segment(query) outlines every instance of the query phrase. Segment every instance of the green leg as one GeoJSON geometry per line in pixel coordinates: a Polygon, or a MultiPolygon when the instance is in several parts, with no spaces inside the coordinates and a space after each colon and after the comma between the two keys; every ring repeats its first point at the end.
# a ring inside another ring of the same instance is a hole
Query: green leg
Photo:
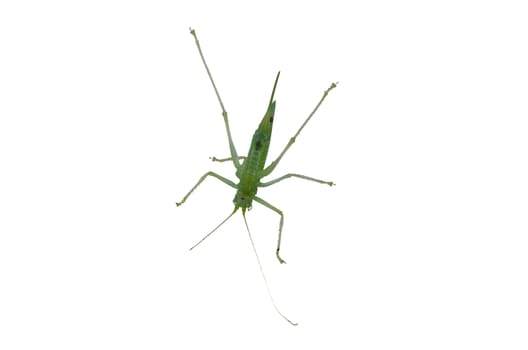
{"type": "Polygon", "coordinates": [[[278,214],[280,215],[279,234],[278,239],[278,243],[276,253],[276,255],[278,259],[281,264],[286,263],[280,256],[279,252],[280,252],[281,241],[282,231],[284,220],[284,216],[281,210],[280,210],[262,199],[258,197],[254,197],[254,200],[264,206],[272,210],[278,214]]]}
{"type": "MultiPolygon", "coordinates": [[[[214,162],[221,162],[232,161],[232,157],[224,158],[217,158],[213,156],[213,157],[208,158],[210,159],[214,162]]],[[[238,159],[240,160],[244,160],[247,158],[244,156],[238,156],[238,159]]]]}
{"type": "Polygon", "coordinates": [[[290,139],[288,143],[277,159],[270,164],[267,168],[265,168],[263,172],[265,176],[269,175],[274,169],[288,150],[291,147],[302,130],[316,112],[327,96],[329,92],[337,86],[337,83],[332,83],[328,89],[324,91],[323,95],[319,102],[314,109],[310,114],[294,136],[290,139]]]}
{"type": "Polygon", "coordinates": [[[291,177],[295,177],[299,178],[316,182],[322,184],[326,184],[330,186],[334,186],[335,185],[333,182],[320,180],[310,177],[303,175],[291,173],[284,175],[274,180],[267,182],[263,183],[259,183],[259,187],[266,187],[274,184],[291,177]]]}
{"type": "Polygon", "coordinates": [[[190,33],[194,37],[196,45],[203,63],[206,69],[209,78],[213,86],[216,95],[222,110],[222,114],[224,121],[228,138],[229,145],[230,149],[231,158],[236,169],[240,169],[240,161],[239,163],[237,152],[233,142],[229,125],[228,119],[228,115],[225,109],[217,88],[204,57],[198,38],[194,29],[190,29],[190,33]]]}
{"type": "Polygon", "coordinates": [[[236,185],[230,180],[224,177],[213,172],[208,172],[202,176],[196,184],[185,196],[180,202],[176,202],[176,206],[179,206],[183,204],[194,190],[204,181],[206,177],[211,176],[212,176],[218,179],[224,183],[236,189],[236,185]]]}

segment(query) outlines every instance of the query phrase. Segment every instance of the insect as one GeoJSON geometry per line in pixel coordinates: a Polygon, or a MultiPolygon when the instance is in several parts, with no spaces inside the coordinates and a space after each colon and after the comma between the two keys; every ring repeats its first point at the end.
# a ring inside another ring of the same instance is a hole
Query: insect
{"type": "Polygon", "coordinates": [[[266,161],[270,144],[276,104],[274,96],[280,74],[280,70],[276,77],[267,110],[253,136],[247,156],[239,156],[232,139],[227,113],[205,59],[195,30],[190,29],[190,33],[194,38],[198,51],[213,87],[221,108],[230,150],[230,157],[221,159],[212,156],[213,161],[220,162],[231,161],[235,167],[238,184],[212,171],[206,172],[176,206],[182,205],[203,181],[208,177],[214,177],[237,191],[233,201],[235,209],[224,220],[190,249],[194,249],[234,215],[240,207],[247,231],[271,301],[276,311],[287,321],[294,326],[298,324],[291,321],[280,312],[275,303],[269,287],[252,238],[246,218],[246,210],[250,210],[254,201],[277,213],[280,217],[278,240],[276,256],[281,264],[285,263],[280,254],[281,241],[284,218],[283,212],[260,197],[256,196],[259,187],[267,187],[289,178],[298,178],[332,186],[336,185],[330,181],[324,181],[307,176],[293,173],[289,173],[267,182],[260,181],[272,173],[286,153],[294,143],[299,134],[319,108],[331,90],[336,87],[338,83],[332,83],[329,88],[325,90],[320,100],[293,137],[289,141],[277,158],[266,167],[266,161]]]}

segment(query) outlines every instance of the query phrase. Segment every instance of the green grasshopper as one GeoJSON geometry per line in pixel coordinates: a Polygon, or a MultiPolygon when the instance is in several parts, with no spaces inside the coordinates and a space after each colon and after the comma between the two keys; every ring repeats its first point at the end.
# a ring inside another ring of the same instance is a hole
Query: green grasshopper
{"type": "Polygon", "coordinates": [[[280,216],[279,232],[276,256],[281,264],[285,263],[280,254],[280,250],[284,217],[282,211],[256,195],[259,187],[266,187],[292,177],[304,179],[331,186],[336,185],[330,181],[324,181],[303,175],[292,173],[286,174],[268,182],[262,182],[261,179],[271,174],[285,154],[293,144],[300,133],[324,101],[330,91],[336,87],[338,83],[333,83],[324,93],[321,99],[293,137],[289,141],[276,160],[266,167],[265,166],[270,144],[276,104],[274,96],[280,74],[280,70],[276,77],[267,110],[265,114],[253,136],[250,148],[246,157],[238,155],[232,139],[228,120],[228,116],[208,66],[206,62],[198,39],[195,30],[189,29],[193,36],[201,58],[213,87],[221,108],[228,139],[231,157],[220,159],[213,156],[212,160],[218,162],[232,161],[236,171],[236,176],[239,180],[238,184],[214,172],[210,171],[203,175],[195,185],[184,197],[181,201],[176,203],[177,207],[182,205],[196,188],[210,175],[237,190],[233,203],[235,207],[231,214],[189,250],[194,249],[234,215],[237,210],[241,208],[245,224],[264,280],[272,303],[277,312],[292,325],[298,325],[284,316],[278,309],[274,301],[265,277],[245,216],[246,210],[250,210],[254,201],[275,212],[280,216]]]}

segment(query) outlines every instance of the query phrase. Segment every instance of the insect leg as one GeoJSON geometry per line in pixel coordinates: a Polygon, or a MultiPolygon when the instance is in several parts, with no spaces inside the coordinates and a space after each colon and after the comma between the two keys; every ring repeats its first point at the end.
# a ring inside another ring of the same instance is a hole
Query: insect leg
{"type": "Polygon", "coordinates": [[[263,183],[259,183],[259,187],[266,187],[274,184],[291,177],[295,177],[299,178],[316,182],[322,184],[326,184],[330,186],[334,186],[336,184],[330,181],[325,181],[299,174],[289,173],[271,181],[263,183]]]}
{"type": "Polygon", "coordinates": [[[183,204],[194,190],[204,181],[206,177],[211,176],[212,176],[218,179],[224,183],[236,189],[237,188],[235,183],[228,179],[224,177],[213,172],[208,172],[202,176],[196,184],[185,196],[180,202],[176,202],[176,206],[179,206],[183,204]]]}
{"type": "Polygon", "coordinates": [[[235,167],[239,169],[241,165],[240,164],[236,149],[233,142],[229,125],[228,119],[228,115],[225,109],[222,101],[216,86],[204,57],[202,51],[199,41],[196,34],[195,30],[190,28],[190,32],[193,36],[198,50],[203,63],[206,69],[209,78],[213,86],[215,93],[220,104],[222,110],[222,114],[224,121],[227,133],[229,143],[231,158],[235,167]]]}
{"type": "Polygon", "coordinates": [[[296,140],[297,137],[312,117],[316,112],[327,96],[331,90],[337,86],[337,83],[332,83],[330,87],[326,90],[324,92],[322,97],[314,109],[307,118],[301,126],[297,132],[289,141],[284,149],[280,154],[276,160],[271,163],[268,167],[263,170],[263,176],[269,175],[273,171],[287,151],[293,144],[296,140]]]}
{"type": "MultiPolygon", "coordinates": [[[[224,158],[217,158],[213,156],[213,157],[208,158],[210,159],[214,162],[222,162],[231,161],[232,159],[232,157],[224,158]]],[[[244,156],[239,156],[238,159],[240,160],[244,160],[248,157],[244,156]]]]}
{"type": "Polygon", "coordinates": [[[254,200],[264,206],[272,210],[278,214],[280,215],[279,234],[278,239],[278,243],[276,253],[276,255],[278,259],[281,264],[286,263],[280,256],[279,252],[280,252],[281,241],[282,231],[284,220],[284,216],[281,210],[280,210],[259,197],[254,197],[254,200]]]}

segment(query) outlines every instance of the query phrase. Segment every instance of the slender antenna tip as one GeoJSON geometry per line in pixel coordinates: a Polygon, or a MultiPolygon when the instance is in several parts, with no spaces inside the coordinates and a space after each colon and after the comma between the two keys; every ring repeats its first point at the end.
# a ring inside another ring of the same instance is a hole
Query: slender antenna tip
{"type": "Polygon", "coordinates": [[[270,289],[261,263],[251,234],[249,228],[245,214],[245,208],[242,209],[242,210],[244,222],[247,229],[248,234],[259,268],[268,293],[268,295],[274,308],[279,315],[285,320],[289,323],[294,326],[298,326],[298,323],[295,323],[290,320],[280,312],[280,311],[276,305],[270,289]]]}

